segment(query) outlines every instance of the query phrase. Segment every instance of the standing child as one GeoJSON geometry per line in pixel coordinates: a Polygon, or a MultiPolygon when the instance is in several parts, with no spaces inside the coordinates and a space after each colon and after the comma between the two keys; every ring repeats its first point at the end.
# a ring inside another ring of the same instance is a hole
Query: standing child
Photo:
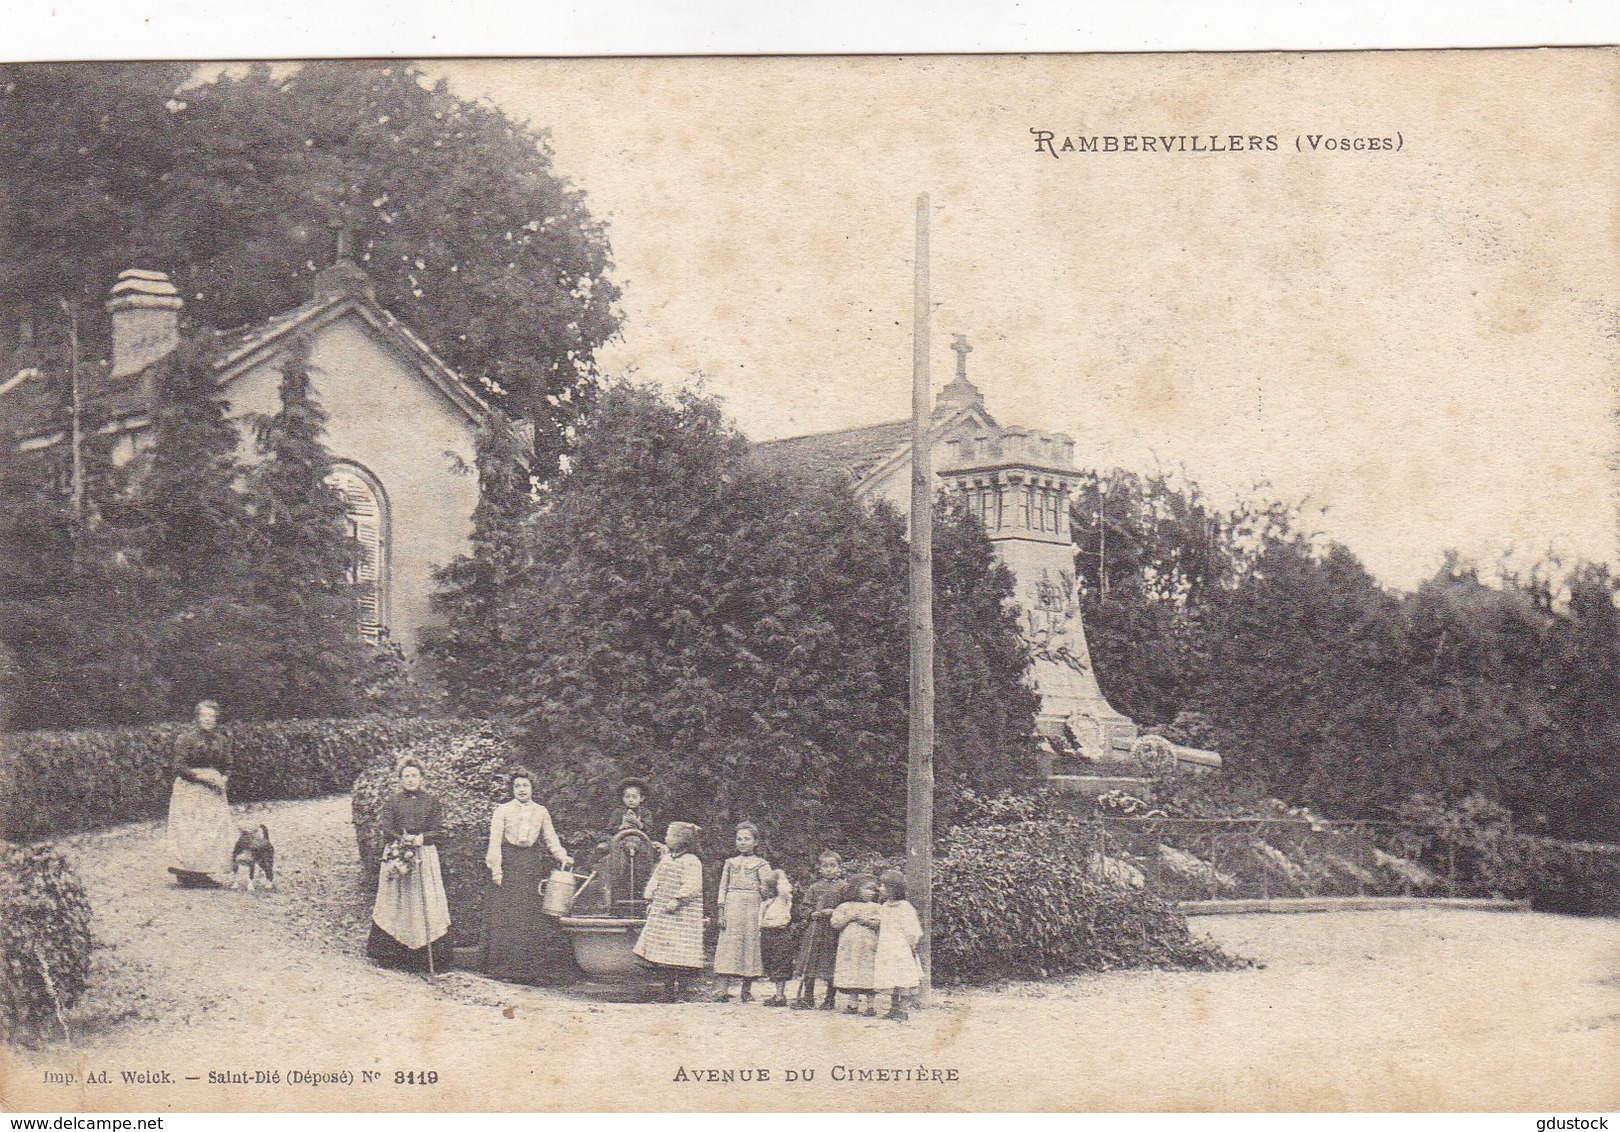
{"type": "Polygon", "coordinates": [[[786,984],[792,978],[795,956],[792,920],[793,888],[785,871],[777,869],[767,894],[768,898],[761,913],[761,951],[765,975],[775,983],[776,993],[763,1004],[769,1007],[787,1007],[786,984]]]}
{"type": "Polygon", "coordinates": [[[720,879],[717,904],[720,933],[715,952],[713,972],[726,980],[716,1001],[728,1002],[731,980],[735,978],[742,980],[738,1002],[752,1002],[751,983],[764,974],[760,929],[762,903],[772,871],[767,861],[755,853],[761,839],[759,829],[753,822],[745,821],[737,826],[735,842],[737,855],[725,861],[720,879]]]}
{"type": "Polygon", "coordinates": [[[860,1013],[860,1000],[864,995],[866,1016],[875,1016],[874,997],[874,964],[883,907],[878,903],[879,883],[870,876],[858,876],[851,879],[846,890],[846,899],[833,910],[829,923],[839,934],[834,977],[836,989],[851,995],[845,1012],[852,1014],[860,1013]]]}
{"type": "Polygon", "coordinates": [[[900,1022],[908,1021],[909,1015],[906,1004],[913,998],[920,984],[921,970],[915,952],[922,938],[922,930],[916,910],[909,902],[904,876],[896,870],[887,870],[880,877],[880,895],[882,905],[874,965],[873,987],[891,992],[890,1012],[885,1017],[900,1022]]]}
{"type": "Polygon", "coordinates": [[[634,949],[634,954],[663,972],[666,1001],[677,1002],[685,995],[691,975],[703,968],[703,875],[701,862],[693,851],[699,827],[690,823],[673,822],[665,834],[666,853],[657,863],[643,893],[649,903],[646,922],[634,949]]]}
{"type": "Polygon", "coordinates": [[[802,904],[806,925],[794,972],[800,980],[798,995],[792,1006],[796,1009],[812,1009],[815,1005],[815,984],[818,979],[826,983],[826,993],[822,1008],[832,1010],[836,1003],[836,983],[834,977],[837,955],[838,933],[830,924],[831,913],[843,899],[845,883],[841,858],[838,853],[828,850],[822,852],[818,859],[819,879],[809,886],[802,904]]]}

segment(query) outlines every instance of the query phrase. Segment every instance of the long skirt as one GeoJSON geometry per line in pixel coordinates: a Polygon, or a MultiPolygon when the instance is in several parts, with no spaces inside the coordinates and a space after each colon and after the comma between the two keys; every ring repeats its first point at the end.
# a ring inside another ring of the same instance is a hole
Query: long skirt
{"type": "Polygon", "coordinates": [[[713,968],[716,975],[750,978],[761,977],[764,973],[760,933],[761,896],[757,889],[734,888],[723,894],[726,924],[717,942],[713,968]]]}
{"type": "Polygon", "coordinates": [[[502,884],[489,886],[486,898],[486,944],[484,972],[494,978],[530,984],[549,984],[573,981],[578,972],[570,948],[556,919],[544,914],[540,886],[547,876],[551,859],[538,845],[523,847],[502,843],[502,884]]]}
{"type": "Polygon", "coordinates": [[[451,955],[447,934],[451,921],[436,846],[427,845],[420,848],[414,868],[402,878],[385,864],[380,867],[379,881],[367,951],[370,957],[382,964],[416,970],[428,969],[428,947],[433,944],[432,957],[436,969],[442,969],[451,955]]]}
{"type": "Polygon", "coordinates": [[[233,823],[225,793],[226,777],[215,770],[205,769],[200,772],[217,783],[218,789],[177,777],[172,788],[168,819],[168,835],[173,869],[182,873],[225,874],[231,872],[231,858],[238,832],[233,823]]]}

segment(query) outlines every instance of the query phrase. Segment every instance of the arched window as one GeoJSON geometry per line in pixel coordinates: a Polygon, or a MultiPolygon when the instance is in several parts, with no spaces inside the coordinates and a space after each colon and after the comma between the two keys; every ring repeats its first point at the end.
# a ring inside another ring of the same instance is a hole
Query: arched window
{"type": "Polygon", "coordinates": [[[381,484],[370,472],[356,464],[337,461],[327,479],[343,497],[347,506],[350,536],[354,543],[349,579],[356,587],[358,633],[368,642],[375,643],[386,633],[388,621],[388,598],[390,571],[390,528],[388,502],[381,484]]]}

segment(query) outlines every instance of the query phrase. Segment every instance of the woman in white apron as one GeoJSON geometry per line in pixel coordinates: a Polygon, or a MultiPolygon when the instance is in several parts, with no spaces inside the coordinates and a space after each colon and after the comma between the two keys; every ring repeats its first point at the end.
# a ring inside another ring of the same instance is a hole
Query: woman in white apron
{"type": "Polygon", "coordinates": [[[385,803],[379,818],[386,841],[366,953],[379,964],[413,970],[445,970],[451,957],[448,934],[450,916],[436,846],[443,833],[442,809],[438,798],[422,789],[425,772],[415,758],[405,758],[398,768],[400,790],[385,803]]]}
{"type": "Polygon", "coordinates": [[[218,704],[206,699],[195,706],[196,727],[181,734],[176,741],[176,761],[168,817],[168,832],[172,873],[183,888],[217,888],[221,885],[211,874],[225,875],[231,871],[231,856],[238,833],[232,822],[226,790],[232,763],[229,739],[217,729],[218,704]]]}

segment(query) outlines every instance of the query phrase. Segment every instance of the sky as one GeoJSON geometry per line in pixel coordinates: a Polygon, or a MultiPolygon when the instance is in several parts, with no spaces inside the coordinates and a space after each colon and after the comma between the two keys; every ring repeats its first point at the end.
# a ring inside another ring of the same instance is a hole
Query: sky
{"type": "Polygon", "coordinates": [[[1616,559],[1614,380],[1620,345],[1620,251],[1613,195],[1620,171],[1619,56],[1607,50],[1506,52],[496,61],[431,64],[463,96],[485,98],[550,135],[557,171],[585,192],[590,211],[608,224],[625,317],[622,335],[598,355],[604,369],[678,384],[699,372],[751,438],[766,439],[904,418],[909,409],[915,197],[929,193],[934,385],[952,376],[951,334],[970,339],[969,373],[999,421],[1069,432],[1081,467],[1182,470],[1218,501],[1259,493],[1306,505],[1313,527],[1350,547],[1385,584],[1408,589],[1435,570],[1448,548],[1488,565],[1508,550],[1523,564],[1551,549],[1567,558],[1616,559]],[[1062,152],[1063,138],[1187,137],[1171,149],[1062,152]],[[1398,149],[1325,149],[1328,139],[1384,138],[1398,149]],[[1226,152],[1182,152],[1214,135],[1226,152]],[[1051,131],[1055,154],[1037,146],[1034,130],[1051,131]]]}

